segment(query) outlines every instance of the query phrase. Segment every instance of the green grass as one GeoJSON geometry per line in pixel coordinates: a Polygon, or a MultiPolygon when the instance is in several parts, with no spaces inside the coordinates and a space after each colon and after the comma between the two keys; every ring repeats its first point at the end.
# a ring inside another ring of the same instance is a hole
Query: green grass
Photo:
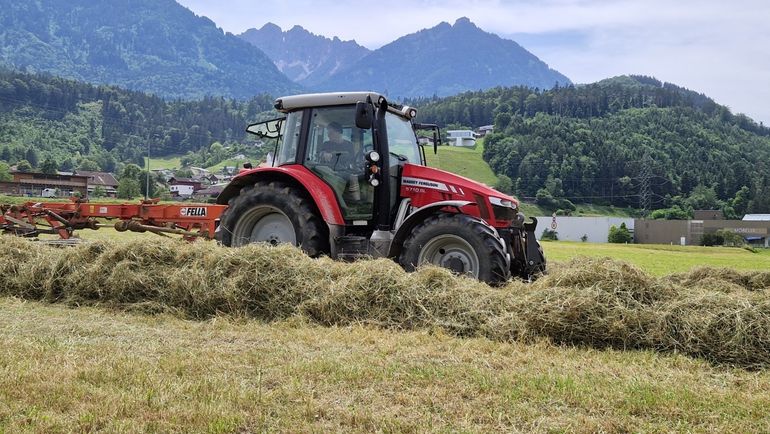
{"type": "MultiPolygon", "coordinates": [[[[150,157],[150,170],[161,169],[178,169],[182,167],[181,160],[181,156],[168,156],[164,157],[150,157]]],[[[145,156],[144,160],[144,164],[143,168],[146,168],[147,159],[145,156]]]]}
{"type": "Polygon", "coordinates": [[[577,210],[572,213],[572,216],[580,217],[584,216],[588,217],[593,216],[603,216],[626,217],[634,217],[638,215],[638,211],[631,208],[622,208],[610,206],[587,204],[576,204],[577,210]]]}
{"type": "Polygon", "coordinates": [[[426,153],[427,165],[451,172],[474,180],[488,185],[493,187],[497,182],[497,177],[486,162],[482,159],[483,147],[483,140],[478,140],[475,147],[470,148],[447,146],[440,146],[437,154],[434,154],[432,148],[426,146],[426,153]]]}
{"type": "MultiPolygon", "coordinates": [[[[635,209],[589,204],[575,204],[577,209],[572,212],[572,216],[579,217],[611,216],[614,217],[635,217],[637,213],[635,209]]],[[[550,216],[554,211],[545,209],[533,203],[525,202],[520,202],[520,210],[527,216],[550,216]]]]}
{"type": "MultiPolygon", "coordinates": [[[[220,173],[222,169],[226,166],[232,167],[241,168],[244,162],[250,161],[248,158],[244,159],[229,159],[222,162],[213,166],[205,168],[212,173],[220,173]]],[[[256,166],[260,161],[251,161],[254,165],[256,166]]]]}
{"type": "Polygon", "coordinates": [[[217,319],[203,322],[185,321],[167,316],[149,316],[88,308],[73,308],[1,298],[0,309],[0,432],[70,432],[74,431],[167,432],[579,432],[768,432],[770,425],[766,410],[770,404],[770,372],[720,368],[679,355],[661,355],[645,351],[596,350],[540,344],[498,343],[483,339],[456,339],[437,332],[396,332],[364,327],[318,327],[291,320],[268,325],[255,321],[217,319]]]}
{"type": "Polygon", "coordinates": [[[660,276],[678,272],[685,272],[698,267],[704,266],[736,269],[741,270],[770,270],[770,250],[761,249],[756,253],[740,248],[656,245],[634,244],[625,245],[619,244],[604,244],[556,241],[542,243],[545,254],[549,261],[566,261],[580,256],[595,257],[608,257],[631,263],[652,274],[660,276]]]}
{"type": "MultiPolygon", "coordinates": [[[[602,349],[555,345],[543,340],[533,343],[501,342],[480,338],[452,338],[439,329],[419,331],[388,330],[360,325],[321,327],[295,317],[269,324],[252,319],[216,317],[207,321],[187,321],[167,315],[150,315],[90,307],[72,307],[0,297],[0,432],[472,432],[770,432],[770,370],[751,371],[715,365],[679,354],[662,354],[651,351],[602,349]]],[[[552,242],[543,244],[550,261],[562,261],[581,256],[608,256],[632,263],[658,276],[703,265],[770,270],[770,250],[754,254],[743,249],[641,245],[622,245],[552,242]]],[[[150,234],[121,234],[103,229],[99,231],[80,231],[85,239],[122,239],[154,237],[150,234]]]]}
{"type": "MultiPolygon", "coordinates": [[[[165,157],[154,157],[150,159],[151,167],[152,170],[157,169],[178,169],[182,167],[181,160],[181,156],[169,156],[165,157]]],[[[249,160],[248,158],[246,159],[228,159],[209,167],[204,168],[213,173],[220,173],[224,166],[239,167],[245,162],[249,160]]],[[[146,157],[145,159],[145,168],[146,166],[146,157]]],[[[254,163],[259,163],[255,161],[251,161],[254,163]]]]}

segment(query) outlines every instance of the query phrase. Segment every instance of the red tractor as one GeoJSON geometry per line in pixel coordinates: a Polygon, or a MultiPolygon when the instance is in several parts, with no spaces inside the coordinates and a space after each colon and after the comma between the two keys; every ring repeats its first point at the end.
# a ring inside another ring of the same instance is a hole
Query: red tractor
{"type": "Polygon", "coordinates": [[[369,91],[288,96],[276,100],[275,108],[285,116],[249,126],[247,130],[263,139],[275,139],[274,147],[266,163],[255,169],[247,164],[218,197],[217,204],[227,205],[214,235],[225,246],[241,246],[253,242],[290,243],[298,246],[311,256],[328,255],[336,259],[350,260],[361,257],[389,257],[410,271],[421,264],[430,263],[494,284],[505,283],[512,275],[529,280],[545,271],[546,261],[534,232],[538,222],[525,223],[516,199],[472,180],[437,169],[425,167],[425,150],[417,141],[416,130],[433,130],[435,153],[439,134],[436,125],[415,124],[415,108],[388,103],[383,96],[369,91]]]}

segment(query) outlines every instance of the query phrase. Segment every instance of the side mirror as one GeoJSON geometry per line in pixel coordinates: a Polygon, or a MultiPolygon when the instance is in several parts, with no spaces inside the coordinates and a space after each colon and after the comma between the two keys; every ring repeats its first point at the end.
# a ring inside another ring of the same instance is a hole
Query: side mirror
{"type": "Polygon", "coordinates": [[[280,137],[282,124],[286,117],[282,117],[248,125],[246,130],[247,132],[255,135],[260,138],[267,138],[272,139],[280,137]]]}
{"type": "Polygon", "coordinates": [[[374,115],[373,108],[371,104],[367,102],[357,102],[356,106],[356,110],[355,123],[358,128],[363,129],[370,129],[372,126],[374,115]]]}
{"type": "Polygon", "coordinates": [[[416,130],[423,129],[431,129],[433,132],[433,142],[434,154],[437,154],[437,150],[439,145],[441,144],[440,139],[441,135],[440,132],[440,128],[435,124],[428,124],[414,123],[412,127],[416,130]]]}

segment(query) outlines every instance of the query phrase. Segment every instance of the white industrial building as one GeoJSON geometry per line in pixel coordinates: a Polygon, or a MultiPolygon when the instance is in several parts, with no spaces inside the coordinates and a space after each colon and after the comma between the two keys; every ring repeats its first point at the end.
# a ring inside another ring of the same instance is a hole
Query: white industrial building
{"type": "Polygon", "coordinates": [[[536,231],[537,238],[540,239],[545,228],[556,231],[559,241],[581,241],[584,236],[586,237],[586,242],[599,243],[608,243],[609,230],[613,226],[620,227],[622,223],[625,223],[627,229],[633,233],[634,229],[634,218],[612,217],[581,217],[555,216],[537,216],[538,224],[536,231]]]}

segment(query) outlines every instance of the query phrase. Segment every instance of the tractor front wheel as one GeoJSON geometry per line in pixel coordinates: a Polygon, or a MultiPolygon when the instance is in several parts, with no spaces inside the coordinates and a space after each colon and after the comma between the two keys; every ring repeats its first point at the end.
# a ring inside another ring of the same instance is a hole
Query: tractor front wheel
{"type": "Polygon", "coordinates": [[[222,216],[217,234],[217,238],[223,245],[237,247],[252,243],[263,242],[271,244],[287,243],[301,247],[309,256],[317,256],[328,251],[328,237],[324,223],[309,205],[309,199],[295,189],[284,183],[276,181],[272,182],[259,182],[252,186],[243,188],[238,195],[230,200],[228,208],[222,216]]]}
{"type": "Polygon", "coordinates": [[[462,214],[451,214],[441,213],[429,217],[422,223],[415,227],[404,243],[398,262],[408,271],[413,271],[418,265],[431,264],[449,269],[456,273],[471,276],[492,285],[504,284],[510,277],[510,263],[501,239],[495,230],[482,221],[474,217],[462,214]]]}

